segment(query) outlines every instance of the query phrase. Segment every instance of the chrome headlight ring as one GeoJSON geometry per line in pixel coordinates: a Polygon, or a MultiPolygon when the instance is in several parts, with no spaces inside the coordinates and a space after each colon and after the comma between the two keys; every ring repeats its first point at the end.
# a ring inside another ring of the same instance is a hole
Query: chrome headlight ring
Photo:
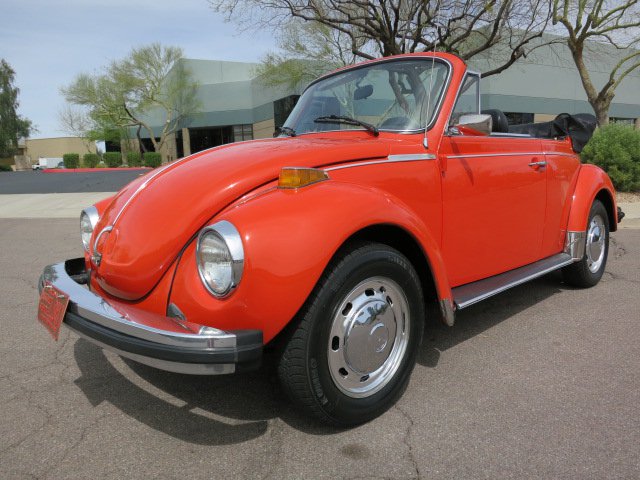
{"type": "Polygon", "coordinates": [[[231,294],[239,284],[242,277],[244,265],[244,250],[240,234],[234,225],[227,221],[221,221],[205,227],[199,233],[196,246],[196,261],[199,275],[202,282],[209,292],[217,298],[224,298],[231,294]]]}
{"type": "Polygon", "coordinates": [[[80,224],[81,238],[84,250],[88,252],[89,250],[91,237],[96,226],[99,220],[99,214],[97,209],[93,206],[86,208],[82,210],[80,217],[80,224]]]}

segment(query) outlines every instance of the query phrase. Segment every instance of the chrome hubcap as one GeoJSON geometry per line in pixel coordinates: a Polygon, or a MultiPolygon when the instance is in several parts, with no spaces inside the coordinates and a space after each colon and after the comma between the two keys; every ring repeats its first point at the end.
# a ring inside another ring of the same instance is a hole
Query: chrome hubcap
{"type": "Polygon", "coordinates": [[[606,231],[604,221],[600,215],[595,215],[591,220],[587,233],[586,244],[586,249],[587,265],[590,271],[594,273],[598,271],[603,263],[605,251],[605,243],[606,231]]]}
{"type": "Polygon", "coordinates": [[[400,287],[392,280],[382,277],[373,277],[358,284],[345,298],[340,305],[332,321],[328,347],[328,360],[331,377],[338,388],[348,396],[358,398],[370,396],[382,389],[393,377],[399,368],[407,348],[409,333],[409,312],[407,299],[400,287]]]}

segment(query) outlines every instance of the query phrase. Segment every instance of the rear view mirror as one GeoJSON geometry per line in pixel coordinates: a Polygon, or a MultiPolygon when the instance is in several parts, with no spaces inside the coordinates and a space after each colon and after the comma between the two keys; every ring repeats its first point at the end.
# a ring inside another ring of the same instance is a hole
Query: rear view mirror
{"type": "Polygon", "coordinates": [[[354,93],[354,100],[359,100],[368,98],[373,92],[373,86],[369,84],[370,85],[365,85],[357,87],[354,93]]]}

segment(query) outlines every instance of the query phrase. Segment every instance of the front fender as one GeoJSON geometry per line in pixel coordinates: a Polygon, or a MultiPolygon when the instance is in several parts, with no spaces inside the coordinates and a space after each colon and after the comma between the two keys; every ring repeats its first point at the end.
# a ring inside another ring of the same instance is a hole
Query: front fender
{"type": "Polygon", "coordinates": [[[590,209],[593,202],[596,197],[602,200],[609,214],[610,224],[610,231],[616,231],[618,222],[615,195],[615,191],[611,181],[607,174],[600,168],[594,165],[588,164],[581,165],[573,196],[567,227],[567,231],[585,232],[587,224],[590,209]]]}
{"type": "Polygon", "coordinates": [[[407,207],[395,198],[375,188],[332,180],[297,190],[285,190],[273,189],[228,209],[215,219],[231,221],[242,235],[245,252],[245,265],[242,280],[234,293],[226,299],[218,300],[208,293],[199,279],[195,258],[195,241],[187,247],[180,261],[172,289],[170,301],[176,304],[189,320],[227,330],[240,329],[259,329],[263,331],[265,343],[271,340],[295,315],[302,306],[335,253],[353,234],[371,225],[390,224],[400,227],[416,239],[421,246],[429,263],[440,298],[452,298],[438,244],[423,221],[407,207]]]}

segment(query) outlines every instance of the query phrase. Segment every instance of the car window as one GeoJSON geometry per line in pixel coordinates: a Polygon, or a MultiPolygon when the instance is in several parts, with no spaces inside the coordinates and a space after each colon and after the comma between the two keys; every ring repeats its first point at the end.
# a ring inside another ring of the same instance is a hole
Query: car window
{"type": "Polygon", "coordinates": [[[424,129],[425,125],[433,119],[448,76],[449,68],[444,62],[429,59],[380,62],[335,74],[312,85],[305,91],[284,125],[300,133],[334,130],[362,129],[362,126],[336,123],[319,123],[315,121],[320,117],[334,116],[345,116],[371,124],[381,130],[408,131],[424,129]]]}
{"type": "Polygon", "coordinates": [[[480,114],[479,81],[480,77],[479,74],[470,72],[466,74],[450,119],[449,125],[455,125],[462,114],[480,114]]]}

